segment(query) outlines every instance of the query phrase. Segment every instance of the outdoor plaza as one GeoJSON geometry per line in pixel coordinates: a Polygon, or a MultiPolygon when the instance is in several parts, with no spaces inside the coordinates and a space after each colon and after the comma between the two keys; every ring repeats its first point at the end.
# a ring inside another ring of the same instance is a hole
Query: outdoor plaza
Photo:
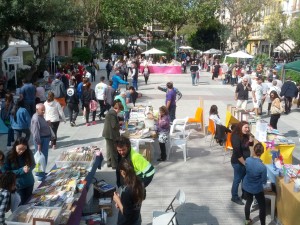
{"type": "MultiPolygon", "coordinates": [[[[188,130],[190,134],[187,143],[187,157],[185,162],[181,149],[173,147],[168,160],[164,162],[157,162],[160,152],[155,143],[151,149],[150,159],[156,170],[153,180],[147,188],[147,198],[143,202],[141,212],[143,225],[152,224],[153,211],[164,211],[179,190],[185,193],[185,203],[180,205],[175,201],[178,224],[187,225],[209,224],[214,225],[242,224],[245,220],[244,213],[244,206],[238,205],[230,201],[233,170],[230,161],[230,154],[224,155],[224,148],[215,144],[210,146],[210,135],[206,139],[203,132],[198,130],[197,126],[192,125],[188,130]]],[[[200,105],[200,96],[202,101],[204,125],[208,126],[208,114],[210,106],[214,104],[218,106],[219,112],[222,122],[226,124],[229,104],[235,105],[234,96],[235,87],[222,84],[221,80],[211,81],[211,73],[201,72],[200,81],[197,86],[191,86],[191,77],[189,73],[172,75],[160,74],[151,74],[147,85],[145,85],[143,79],[139,77],[139,90],[144,96],[138,99],[136,105],[151,105],[154,110],[165,104],[165,93],[158,90],[157,86],[173,81],[175,87],[184,95],[177,103],[176,118],[181,119],[188,117],[194,117],[196,110],[200,105]]],[[[97,121],[97,125],[88,127],[84,126],[84,121],[78,116],[76,127],[70,127],[68,123],[61,125],[58,131],[58,149],[49,151],[48,170],[54,166],[60,154],[74,146],[83,146],[96,145],[101,148],[105,160],[105,141],[102,137],[103,122],[97,121]]],[[[276,200],[277,210],[274,221],[272,220],[271,201],[267,199],[267,224],[281,224],[275,219],[280,217],[284,225],[297,224],[297,210],[300,206],[300,193],[293,192],[293,181],[286,185],[281,178],[279,180],[273,172],[272,166],[268,166],[271,181],[276,185],[282,197],[276,200]]],[[[299,164],[300,153],[299,140],[299,109],[294,108],[289,115],[282,115],[278,123],[279,131],[295,143],[290,159],[293,164],[299,164]]],[[[115,185],[116,181],[115,171],[107,167],[104,159],[101,170],[96,170],[98,161],[93,167],[92,174],[99,180],[104,179],[107,183],[115,185]]],[[[116,225],[118,210],[112,205],[112,216],[107,217],[107,225],[116,225]]],[[[91,202],[85,205],[85,200],[81,199],[80,205],[85,212],[96,210],[91,206],[91,202]]],[[[254,210],[251,214],[254,224],[259,224],[258,210],[254,210]]],[[[1,135],[0,149],[5,149],[6,135],[1,135]]],[[[80,212],[76,212],[76,218],[74,224],[79,224],[80,212]]],[[[100,77],[98,73],[95,80],[98,81],[100,77]]],[[[269,121],[265,113],[262,117],[269,121]]],[[[252,104],[250,99],[248,107],[251,108],[252,104]]],[[[105,71],[100,71],[101,75],[105,75],[105,71]]],[[[88,193],[83,192],[85,197],[88,193]]]]}

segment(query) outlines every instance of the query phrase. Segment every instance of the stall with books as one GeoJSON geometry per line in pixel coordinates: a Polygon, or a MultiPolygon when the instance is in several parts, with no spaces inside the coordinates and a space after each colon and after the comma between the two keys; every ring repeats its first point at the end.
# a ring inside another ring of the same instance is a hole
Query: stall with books
{"type": "Polygon", "coordinates": [[[246,121],[249,123],[252,135],[255,137],[255,142],[259,141],[262,143],[265,149],[264,153],[260,157],[264,164],[272,164],[272,152],[279,151],[283,158],[284,163],[288,164],[292,164],[292,154],[295,148],[295,143],[287,138],[277,130],[272,128],[268,124],[268,122],[252,114],[228,105],[227,107],[226,118],[225,126],[228,127],[232,124],[236,124],[240,121],[246,121]],[[273,146],[270,148],[270,144],[273,146]]]}
{"type": "Polygon", "coordinates": [[[101,164],[103,157],[101,151],[101,149],[96,146],[88,146],[84,147],[74,147],[64,151],[60,154],[55,162],[55,166],[52,168],[38,188],[34,190],[33,194],[27,204],[19,207],[5,222],[9,225],[15,225],[40,224],[37,222],[32,222],[42,220],[48,221],[50,222],[45,224],[62,224],[75,225],[80,223],[81,216],[83,207],[86,201],[88,191],[96,170],[101,164]]]}
{"type": "Polygon", "coordinates": [[[145,106],[139,105],[141,106],[132,107],[130,114],[129,120],[122,128],[121,135],[129,138],[131,142],[133,148],[140,153],[149,161],[153,160],[156,149],[159,149],[159,146],[156,140],[157,136],[155,121],[158,117],[158,111],[154,110],[152,106],[145,106]]]}

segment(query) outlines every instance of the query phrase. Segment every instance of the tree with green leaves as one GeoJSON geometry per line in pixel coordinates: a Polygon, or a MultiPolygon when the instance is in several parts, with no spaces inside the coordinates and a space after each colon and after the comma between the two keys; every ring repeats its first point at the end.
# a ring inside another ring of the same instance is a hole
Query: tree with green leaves
{"type": "MultiPolygon", "coordinates": [[[[264,36],[269,42],[271,44],[276,47],[277,46],[284,42],[288,39],[288,35],[287,30],[288,30],[287,21],[287,15],[282,13],[282,11],[278,11],[270,15],[268,20],[265,24],[263,31],[264,36]]],[[[282,50],[286,51],[285,49],[282,50]]]]}
{"type": "Polygon", "coordinates": [[[216,19],[212,19],[205,24],[204,24],[200,27],[198,29],[188,40],[191,45],[194,49],[207,50],[211,48],[221,49],[220,48],[221,38],[220,40],[223,25],[216,19]]]}
{"type": "Polygon", "coordinates": [[[258,30],[257,23],[261,21],[262,17],[261,12],[262,6],[267,6],[270,0],[225,0],[223,3],[226,11],[228,12],[230,19],[227,23],[230,29],[231,33],[231,38],[232,42],[237,42],[240,49],[245,47],[248,39],[251,33],[258,30]]]}
{"type": "Polygon", "coordinates": [[[2,0],[0,0],[0,79],[3,75],[2,64],[2,57],[4,52],[8,49],[9,45],[10,32],[13,28],[13,24],[16,17],[16,15],[12,12],[11,7],[12,9],[12,1],[2,0]]]}
{"type": "Polygon", "coordinates": [[[14,13],[18,15],[18,19],[14,25],[14,30],[10,33],[13,37],[27,41],[33,49],[36,61],[35,64],[38,65],[45,60],[50,48],[50,43],[53,37],[58,33],[72,31],[80,22],[81,17],[80,10],[80,6],[76,5],[70,0],[50,0],[52,1],[44,0],[22,1],[14,0],[12,9],[14,13]]]}
{"type": "Polygon", "coordinates": [[[299,50],[300,46],[300,18],[298,17],[299,18],[294,18],[291,22],[291,23],[287,28],[286,32],[289,39],[293,40],[295,43],[296,47],[295,49],[299,50]]]}

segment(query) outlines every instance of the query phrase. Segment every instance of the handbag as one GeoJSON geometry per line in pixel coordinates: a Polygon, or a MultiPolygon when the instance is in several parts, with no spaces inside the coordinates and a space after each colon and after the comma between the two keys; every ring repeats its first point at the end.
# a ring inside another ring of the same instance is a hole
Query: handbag
{"type": "Polygon", "coordinates": [[[168,135],[169,137],[168,133],[167,133],[162,132],[158,134],[158,141],[161,143],[167,143],[168,141],[168,135]]]}
{"type": "Polygon", "coordinates": [[[271,110],[271,114],[280,114],[284,112],[284,109],[281,103],[280,102],[280,107],[279,108],[275,106],[273,104],[271,105],[271,109],[270,112],[271,110]]]}

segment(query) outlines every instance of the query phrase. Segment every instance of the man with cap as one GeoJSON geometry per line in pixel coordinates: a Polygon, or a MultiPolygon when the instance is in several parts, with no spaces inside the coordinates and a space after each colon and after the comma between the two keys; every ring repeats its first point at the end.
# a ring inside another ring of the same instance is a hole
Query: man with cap
{"type": "Polygon", "coordinates": [[[63,83],[60,79],[61,79],[61,75],[60,73],[56,73],[55,78],[56,76],[55,80],[52,81],[51,86],[51,90],[54,94],[55,99],[59,104],[60,102],[61,108],[62,106],[63,110],[66,105],[65,99],[66,95],[66,91],[65,87],[63,83]]]}

